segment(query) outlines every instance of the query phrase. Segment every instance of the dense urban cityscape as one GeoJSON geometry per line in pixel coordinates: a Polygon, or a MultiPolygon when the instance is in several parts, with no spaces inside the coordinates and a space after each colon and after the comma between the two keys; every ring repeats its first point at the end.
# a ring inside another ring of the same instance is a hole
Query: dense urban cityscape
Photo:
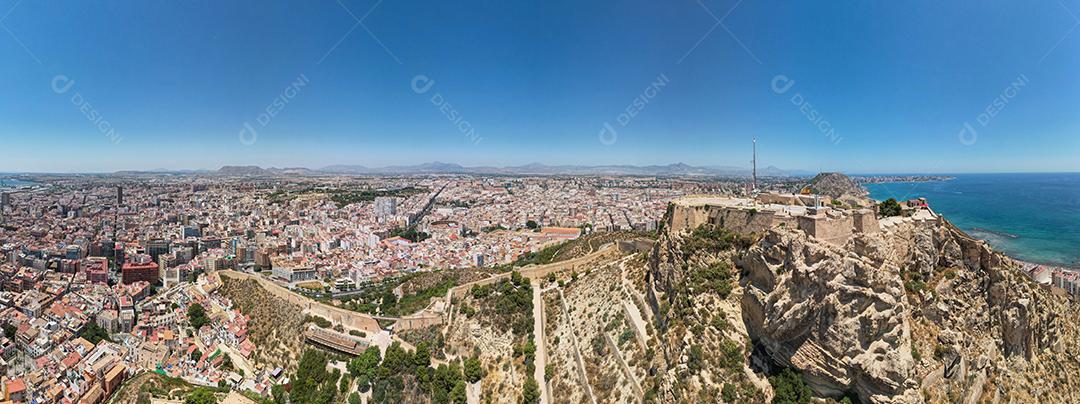
{"type": "Polygon", "coordinates": [[[0,1],[0,404],[961,404],[1080,403],[1080,114],[1080,0],[1029,2],[797,2],[722,0],[668,2],[538,1],[395,2],[378,0],[284,1],[0,1]]]}
{"type": "MultiPolygon", "coordinates": [[[[889,210],[866,199],[858,184],[894,181],[948,181],[950,177],[920,176],[845,178],[752,177],[710,178],[611,176],[407,175],[403,176],[295,175],[239,175],[219,172],[200,174],[25,175],[13,178],[0,194],[0,271],[4,317],[0,364],[7,375],[2,389],[13,402],[151,402],[226,393],[223,402],[286,402],[288,385],[294,402],[306,402],[296,383],[310,352],[322,352],[335,375],[330,390],[340,388],[336,401],[382,402],[409,392],[410,387],[392,387],[357,369],[359,359],[374,354],[430,352],[422,362],[456,366],[454,357],[473,362],[473,375],[457,394],[471,402],[504,394],[568,397],[550,391],[553,375],[539,376],[541,393],[502,377],[481,387],[479,373],[496,372],[504,360],[476,328],[459,343],[474,347],[473,354],[447,345],[456,332],[453,317],[473,317],[476,309],[458,298],[485,294],[483,285],[513,275],[515,285],[533,280],[557,289],[585,273],[636,257],[611,261],[612,242],[617,240],[620,251],[654,240],[660,231],[694,230],[700,217],[683,220],[680,206],[775,212],[817,240],[841,244],[858,233],[886,232],[904,223],[885,216],[879,226],[875,212],[889,210]],[[816,218],[813,206],[834,208],[807,225],[801,217],[816,218]],[[832,228],[845,216],[855,231],[832,228]],[[727,195],[722,199],[698,199],[700,195],[727,195]],[[279,335],[290,330],[303,338],[279,335]]],[[[1037,283],[1078,296],[1075,271],[1026,263],[1022,271],[1037,283]]],[[[643,344],[650,334],[642,293],[627,310],[643,344]]],[[[895,213],[923,221],[935,218],[924,200],[901,201],[895,213]]],[[[785,219],[759,227],[757,219],[731,219],[727,226],[749,234],[784,225],[785,219]]],[[[550,314],[513,320],[512,340],[550,314]]],[[[542,362],[559,358],[541,349],[542,362]]],[[[761,397],[747,386],[746,398],[761,397]]],[[[551,365],[532,372],[551,373],[551,365]]]]}
{"type": "Polygon", "coordinates": [[[345,294],[363,286],[421,271],[499,267],[551,245],[590,233],[625,231],[654,232],[667,204],[678,196],[719,191],[738,192],[746,188],[746,180],[717,181],[622,177],[480,177],[456,176],[383,178],[337,177],[251,177],[219,175],[81,175],[30,177],[24,186],[5,188],[0,206],[0,271],[4,284],[0,299],[5,305],[3,366],[9,377],[4,389],[14,401],[97,402],[115,392],[122,380],[142,372],[155,371],[199,385],[225,386],[269,396],[270,386],[283,382],[282,368],[254,368],[248,363],[257,347],[246,335],[248,317],[234,308],[228,299],[214,293],[215,279],[207,276],[223,269],[262,274],[274,283],[308,294],[345,294]],[[194,304],[207,311],[212,321],[197,324],[189,315],[194,304]]]}

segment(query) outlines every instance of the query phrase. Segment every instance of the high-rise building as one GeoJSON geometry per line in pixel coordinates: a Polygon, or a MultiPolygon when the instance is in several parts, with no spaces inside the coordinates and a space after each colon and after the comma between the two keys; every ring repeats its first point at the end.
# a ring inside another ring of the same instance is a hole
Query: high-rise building
{"type": "Polygon", "coordinates": [[[170,249],[170,243],[168,240],[158,239],[153,240],[146,241],[146,253],[150,255],[152,260],[157,261],[160,255],[169,253],[170,249]]]}
{"type": "Polygon", "coordinates": [[[184,238],[195,237],[201,237],[201,228],[198,226],[183,226],[182,231],[182,235],[184,238]]]}
{"type": "Polygon", "coordinates": [[[0,195],[0,224],[4,223],[5,219],[4,214],[5,208],[10,205],[10,194],[7,192],[2,192],[0,195]]]}
{"type": "Polygon", "coordinates": [[[106,284],[108,280],[108,262],[106,258],[93,257],[87,259],[84,268],[87,275],[87,280],[92,283],[106,284]]]}
{"type": "Polygon", "coordinates": [[[117,206],[119,206],[123,205],[123,190],[122,186],[117,185],[116,190],[117,206]]]}
{"type": "Polygon", "coordinates": [[[144,254],[137,254],[130,257],[130,259],[122,265],[122,283],[129,284],[139,281],[145,281],[150,283],[154,283],[160,278],[160,273],[158,264],[152,261],[148,255],[144,254]]]}
{"type": "Polygon", "coordinates": [[[377,219],[386,219],[396,214],[397,212],[397,199],[393,197],[376,197],[374,201],[374,212],[377,219]]]}

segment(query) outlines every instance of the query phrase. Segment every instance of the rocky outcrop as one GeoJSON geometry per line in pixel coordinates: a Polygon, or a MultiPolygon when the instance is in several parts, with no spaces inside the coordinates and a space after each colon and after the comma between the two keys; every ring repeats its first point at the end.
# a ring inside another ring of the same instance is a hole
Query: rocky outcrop
{"type": "MultiPolygon", "coordinates": [[[[1017,263],[943,220],[901,221],[876,234],[857,234],[843,246],[826,243],[795,230],[778,227],[767,231],[749,247],[738,247],[727,254],[740,271],[740,286],[735,293],[746,335],[760,355],[748,358],[760,372],[787,366],[798,370],[817,396],[836,398],[853,395],[866,403],[900,403],[934,401],[971,402],[1000,400],[1066,402],[1080,402],[1080,393],[1069,387],[1080,381],[1080,362],[1071,356],[1080,351],[1080,312],[1076,304],[1025,278],[1017,263]]],[[[680,311],[672,308],[696,292],[683,286],[694,270],[716,256],[687,253],[683,247],[690,230],[664,233],[650,257],[647,282],[649,301],[658,329],[679,322],[680,311]]],[[[691,344],[698,342],[692,334],[684,338],[691,344]]]]}
{"type": "Polygon", "coordinates": [[[806,186],[815,194],[827,196],[834,199],[863,198],[869,194],[864,188],[851,178],[841,173],[833,172],[823,172],[811,179],[806,186]]]}
{"type": "Polygon", "coordinates": [[[781,366],[799,368],[807,382],[818,395],[834,397],[855,393],[865,402],[918,402],[917,384],[912,381],[911,335],[907,319],[909,310],[900,273],[887,262],[847,253],[844,249],[810,239],[800,232],[777,230],[769,232],[759,244],[751,248],[739,262],[746,275],[746,291],[742,300],[743,317],[750,337],[762,346],[772,361],[781,366]]]}

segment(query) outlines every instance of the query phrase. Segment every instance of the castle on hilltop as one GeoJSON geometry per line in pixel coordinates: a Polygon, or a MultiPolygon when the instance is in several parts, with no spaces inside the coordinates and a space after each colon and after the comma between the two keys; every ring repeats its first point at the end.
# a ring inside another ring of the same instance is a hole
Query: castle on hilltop
{"type": "Polygon", "coordinates": [[[720,196],[692,196],[679,199],[672,202],[666,224],[671,231],[677,232],[695,228],[706,223],[716,225],[741,233],[761,232],[778,227],[783,227],[801,230],[809,236],[838,245],[843,244],[855,234],[872,234],[881,231],[875,207],[860,207],[848,209],[823,205],[821,198],[816,196],[763,193],[752,199],[720,196]]]}

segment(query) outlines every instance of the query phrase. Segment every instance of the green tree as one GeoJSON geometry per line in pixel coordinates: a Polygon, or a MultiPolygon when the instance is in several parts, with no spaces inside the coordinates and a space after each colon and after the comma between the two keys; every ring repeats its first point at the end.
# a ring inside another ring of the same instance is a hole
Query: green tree
{"type": "Polygon", "coordinates": [[[387,349],[381,367],[387,370],[389,374],[397,374],[402,372],[411,367],[413,357],[401,347],[400,343],[394,341],[387,349]]]}
{"type": "Polygon", "coordinates": [[[790,368],[785,368],[778,374],[769,378],[769,381],[773,388],[775,393],[772,404],[805,404],[811,401],[812,392],[803,380],[801,375],[790,368]]]}
{"type": "Polygon", "coordinates": [[[431,237],[429,233],[423,232],[419,232],[412,228],[406,229],[396,228],[390,231],[390,237],[399,236],[413,242],[419,242],[431,237]]]}
{"type": "Polygon", "coordinates": [[[416,349],[414,353],[413,365],[418,366],[426,367],[430,366],[431,360],[431,355],[428,342],[427,341],[423,341],[416,345],[416,349]]]}
{"type": "Polygon", "coordinates": [[[5,323],[3,326],[4,335],[9,339],[14,339],[16,335],[17,329],[13,324],[9,323],[5,323]]]}
{"type": "Polygon", "coordinates": [[[197,388],[189,394],[184,400],[184,404],[217,404],[217,399],[213,393],[213,392],[205,388],[197,388]]]}
{"type": "Polygon", "coordinates": [[[367,392],[370,387],[370,377],[366,374],[362,374],[356,377],[357,388],[358,388],[360,392],[367,392]]]}
{"type": "Polygon", "coordinates": [[[729,383],[724,383],[723,388],[722,386],[721,396],[724,402],[730,403],[734,403],[737,398],[737,393],[736,388],[733,384],[729,383]]]}
{"type": "Polygon", "coordinates": [[[293,382],[292,390],[290,394],[290,401],[296,403],[331,403],[337,392],[336,377],[331,378],[332,374],[325,369],[328,361],[326,354],[314,349],[308,349],[303,354],[299,363],[293,382]]]}
{"type": "Polygon", "coordinates": [[[706,267],[693,272],[689,280],[693,285],[703,287],[707,290],[715,291],[721,298],[727,298],[732,291],[735,278],[735,272],[732,268],[732,264],[726,260],[723,260],[712,263],[706,267]]]}
{"type": "Polygon", "coordinates": [[[206,314],[205,309],[201,304],[196,303],[189,306],[188,311],[188,316],[189,322],[194,328],[198,329],[205,325],[209,324],[209,319],[206,314]]]}
{"type": "Polygon", "coordinates": [[[745,360],[743,353],[743,348],[737,343],[725,337],[720,343],[720,348],[721,354],[719,359],[719,363],[722,367],[733,370],[741,369],[745,360]]]}
{"type": "Polygon", "coordinates": [[[341,393],[346,393],[351,386],[352,380],[352,376],[347,373],[340,378],[339,389],[341,393]]]}
{"type": "Polygon", "coordinates": [[[286,391],[284,385],[276,384],[271,387],[271,395],[273,398],[275,404],[286,404],[288,400],[286,391]]]}
{"type": "Polygon", "coordinates": [[[529,284],[529,280],[525,278],[517,271],[511,271],[511,282],[515,287],[519,287],[523,285],[529,284]]]}
{"type": "Polygon", "coordinates": [[[462,380],[457,380],[453,386],[449,394],[450,402],[457,404],[463,404],[467,402],[466,387],[466,383],[462,380]]]}
{"type": "Polygon", "coordinates": [[[226,354],[222,354],[224,355],[222,359],[222,361],[219,368],[223,370],[228,371],[233,370],[233,363],[230,355],[226,354]]]}
{"type": "Polygon", "coordinates": [[[378,347],[372,346],[364,351],[361,355],[351,360],[346,367],[349,373],[355,377],[365,375],[369,378],[373,377],[375,369],[377,369],[381,360],[381,355],[378,347]]]}
{"type": "Polygon", "coordinates": [[[108,332],[94,322],[89,322],[87,325],[79,335],[81,338],[85,339],[93,344],[96,344],[103,340],[111,341],[108,332]]]}
{"type": "Polygon", "coordinates": [[[359,394],[355,392],[354,392],[349,395],[348,402],[350,404],[359,404],[361,403],[361,399],[359,394]]]}
{"type": "Polygon", "coordinates": [[[539,228],[540,227],[538,223],[536,221],[532,220],[528,220],[526,223],[526,227],[534,230],[539,228]]]}
{"type": "Polygon", "coordinates": [[[539,387],[537,382],[533,377],[529,377],[526,381],[523,387],[522,398],[522,402],[526,404],[530,404],[537,403],[540,397],[539,387]]]}
{"type": "Polygon", "coordinates": [[[884,217],[899,216],[901,213],[901,207],[895,198],[890,198],[880,203],[879,208],[879,214],[884,217]]]}
{"type": "Polygon", "coordinates": [[[372,389],[372,401],[376,403],[397,403],[404,402],[404,383],[401,376],[394,376],[379,381],[372,389]]]}
{"type": "Polygon", "coordinates": [[[475,383],[479,381],[484,377],[485,373],[479,358],[474,356],[464,359],[464,376],[469,383],[475,383]]]}

